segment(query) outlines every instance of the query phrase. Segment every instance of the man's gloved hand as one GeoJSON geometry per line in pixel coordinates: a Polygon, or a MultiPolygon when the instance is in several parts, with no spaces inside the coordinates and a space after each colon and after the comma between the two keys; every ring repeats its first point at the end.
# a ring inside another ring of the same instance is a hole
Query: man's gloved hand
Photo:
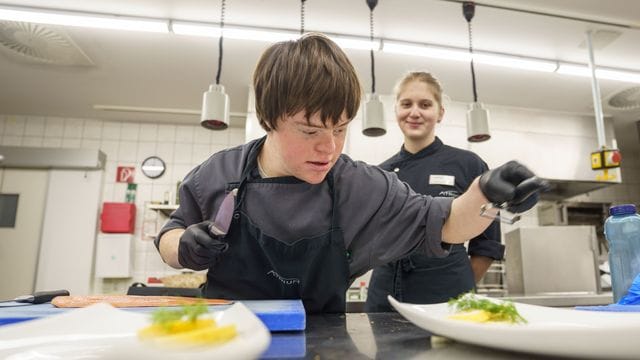
{"type": "Polygon", "coordinates": [[[523,165],[515,161],[510,161],[501,166],[488,171],[481,176],[479,182],[481,191],[490,202],[496,205],[506,204],[506,208],[509,212],[516,213],[521,213],[533,207],[537,202],[539,198],[539,192],[548,188],[548,182],[535,176],[536,175],[523,165]]]}
{"type": "Polygon", "coordinates": [[[178,261],[183,267],[195,270],[201,270],[208,269],[213,263],[217,255],[227,250],[229,244],[222,241],[219,236],[213,234],[210,229],[212,221],[205,221],[203,222],[191,225],[187,228],[180,238],[178,252],[178,261]]]}

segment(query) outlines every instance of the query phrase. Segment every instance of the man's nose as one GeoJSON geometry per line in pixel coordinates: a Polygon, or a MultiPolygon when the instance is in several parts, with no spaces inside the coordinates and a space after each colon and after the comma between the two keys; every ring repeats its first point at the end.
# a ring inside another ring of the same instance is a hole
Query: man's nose
{"type": "Polygon", "coordinates": [[[330,132],[325,132],[327,133],[323,133],[316,147],[316,150],[323,153],[332,153],[335,151],[336,147],[336,140],[332,133],[330,132]]]}

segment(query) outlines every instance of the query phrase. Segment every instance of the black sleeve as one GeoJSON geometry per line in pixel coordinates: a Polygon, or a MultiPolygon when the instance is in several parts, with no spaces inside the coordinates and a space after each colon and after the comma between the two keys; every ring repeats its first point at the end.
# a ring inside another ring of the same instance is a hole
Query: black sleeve
{"type": "Polygon", "coordinates": [[[469,255],[484,256],[497,260],[502,260],[504,256],[505,247],[501,242],[500,224],[495,220],[483,233],[474,238],[469,242],[468,249],[469,255]]]}
{"type": "MultiPolygon", "coordinates": [[[[501,236],[500,223],[494,220],[484,232],[469,241],[468,250],[469,255],[482,256],[488,257],[497,260],[502,260],[504,256],[505,247],[501,242],[501,236]]],[[[481,175],[488,170],[488,166],[482,159],[478,157],[478,172],[472,176],[471,181],[476,177],[481,175]]]]}
{"type": "Polygon", "coordinates": [[[180,228],[184,229],[192,224],[203,222],[203,214],[197,200],[200,196],[197,192],[196,183],[195,179],[198,173],[198,166],[186,176],[179,189],[180,197],[180,202],[179,206],[170,216],[169,220],[163,227],[154,240],[155,247],[159,249],[159,243],[160,239],[167,231],[180,228]]]}

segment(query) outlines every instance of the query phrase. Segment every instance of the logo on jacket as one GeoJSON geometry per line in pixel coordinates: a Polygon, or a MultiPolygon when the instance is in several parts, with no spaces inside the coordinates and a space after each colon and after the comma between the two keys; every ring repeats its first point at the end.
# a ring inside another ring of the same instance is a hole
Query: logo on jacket
{"type": "Polygon", "coordinates": [[[438,194],[439,197],[457,197],[460,195],[458,191],[454,190],[448,190],[444,191],[440,191],[438,194]]]}
{"type": "Polygon", "coordinates": [[[296,278],[287,278],[283,277],[279,274],[273,270],[270,270],[267,274],[267,275],[271,275],[277,279],[281,282],[286,285],[289,285],[300,284],[300,280],[296,278]]]}

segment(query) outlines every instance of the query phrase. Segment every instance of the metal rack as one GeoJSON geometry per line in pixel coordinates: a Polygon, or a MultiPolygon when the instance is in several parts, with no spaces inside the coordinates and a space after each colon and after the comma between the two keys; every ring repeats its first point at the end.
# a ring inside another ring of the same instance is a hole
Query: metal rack
{"type": "Polygon", "coordinates": [[[142,240],[154,240],[161,228],[167,220],[171,213],[177,209],[179,205],[175,204],[165,204],[145,203],[143,215],[142,234],[142,240]]]}
{"type": "Polygon", "coordinates": [[[489,268],[486,273],[477,285],[477,293],[493,297],[501,297],[507,295],[507,290],[505,284],[505,267],[503,261],[494,261],[489,268]]]}

